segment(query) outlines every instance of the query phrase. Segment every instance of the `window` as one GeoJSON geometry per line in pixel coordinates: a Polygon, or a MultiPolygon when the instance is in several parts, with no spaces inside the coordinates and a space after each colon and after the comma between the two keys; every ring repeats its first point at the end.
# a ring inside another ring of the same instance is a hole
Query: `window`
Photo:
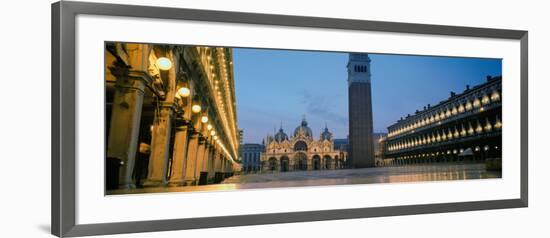
{"type": "Polygon", "coordinates": [[[295,151],[307,151],[307,144],[303,141],[299,141],[295,143],[294,148],[295,151]]]}

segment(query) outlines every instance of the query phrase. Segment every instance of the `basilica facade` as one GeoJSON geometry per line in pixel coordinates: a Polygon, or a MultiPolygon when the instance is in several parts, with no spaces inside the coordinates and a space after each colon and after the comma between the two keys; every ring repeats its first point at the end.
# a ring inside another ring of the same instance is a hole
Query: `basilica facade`
{"type": "Polygon", "coordinates": [[[347,157],[347,151],[341,148],[335,148],[333,136],[326,126],[320,136],[319,140],[314,139],[312,131],[308,126],[306,119],[304,118],[301,123],[294,131],[292,135],[288,136],[281,127],[274,135],[269,135],[264,142],[265,146],[265,153],[263,153],[261,158],[262,162],[262,171],[267,172],[282,172],[302,170],[325,170],[343,168],[347,157]]]}

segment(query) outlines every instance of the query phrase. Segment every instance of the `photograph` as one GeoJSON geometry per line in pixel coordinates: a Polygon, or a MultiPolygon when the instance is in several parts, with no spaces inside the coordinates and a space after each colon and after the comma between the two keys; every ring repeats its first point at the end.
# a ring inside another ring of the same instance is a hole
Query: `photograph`
{"type": "Polygon", "coordinates": [[[371,52],[341,52],[286,49],[251,48],[223,46],[106,41],[104,45],[105,129],[105,158],[105,175],[105,195],[183,192],[227,191],[246,189],[267,189],[312,186],[330,186],[368,184],[416,183],[487,179],[502,179],[502,59],[428,55],[408,55],[371,52]]]}

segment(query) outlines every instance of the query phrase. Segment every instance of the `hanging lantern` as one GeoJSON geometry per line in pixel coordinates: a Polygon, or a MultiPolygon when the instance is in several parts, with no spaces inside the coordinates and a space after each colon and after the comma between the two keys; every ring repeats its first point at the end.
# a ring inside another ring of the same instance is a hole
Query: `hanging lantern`
{"type": "Polygon", "coordinates": [[[201,112],[202,109],[200,105],[196,104],[194,104],[191,109],[193,111],[191,112],[197,113],[201,112]]]}
{"type": "Polygon", "coordinates": [[[156,64],[159,68],[161,70],[168,70],[172,67],[172,63],[169,58],[163,57],[161,57],[156,60],[156,64]]]}

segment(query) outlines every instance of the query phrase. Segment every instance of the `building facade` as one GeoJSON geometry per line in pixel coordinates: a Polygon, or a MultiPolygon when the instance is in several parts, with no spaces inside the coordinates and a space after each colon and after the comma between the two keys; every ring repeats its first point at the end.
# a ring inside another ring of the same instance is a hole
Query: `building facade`
{"type": "Polygon", "coordinates": [[[255,144],[246,143],[242,145],[242,147],[241,151],[242,151],[241,157],[242,165],[242,171],[245,172],[257,172],[261,171],[261,157],[265,150],[265,146],[261,144],[255,144]]]}
{"type": "Polygon", "coordinates": [[[350,156],[348,165],[352,168],[363,168],[375,166],[373,134],[373,122],[371,92],[371,86],[370,59],[368,54],[350,53],[347,66],[348,74],[348,86],[349,126],[349,150],[350,156]]]}
{"type": "Polygon", "coordinates": [[[334,150],[339,151],[341,160],[340,161],[336,161],[337,163],[339,162],[342,164],[337,164],[336,168],[347,168],[348,166],[349,158],[349,140],[348,138],[342,139],[344,138],[337,138],[333,140],[334,146],[334,150]]]}
{"type": "Polygon", "coordinates": [[[141,186],[174,186],[198,184],[204,184],[214,181],[218,182],[232,173],[238,153],[239,139],[235,106],[235,95],[231,49],[216,47],[196,47],[155,44],[123,43],[107,43],[105,47],[106,116],[107,189],[111,189],[141,186]]]}
{"type": "Polygon", "coordinates": [[[391,159],[393,164],[406,164],[428,162],[439,162],[465,160],[501,159],[502,136],[502,117],[501,98],[502,78],[488,76],[486,82],[471,89],[468,85],[462,93],[458,94],[451,92],[450,97],[434,106],[428,105],[422,110],[402,118],[396,123],[388,127],[388,136],[385,141],[385,157],[391,159]]]}
{"type": "Polygon", "coordinates": [[[273,172],[278,171],[282,172],[302,170],[323,170],[343,168],[347,157],[347,151],[343,151],[335,148],[333,136],[326,126],[318,141],[314,139],[312,131],[308,126],[307,122],[304,117],[301,123],[294,131],[293,136],[289,137],[281,127],[275,135],[271,136],[267,136],[266,141],[265,152],[262,157],[262,171],[267,172],[273,172]]]}
{"type": "Polygon", "coordinates": [[[387,133],[373,133],[373,141],[374,145],[373,145],[375,161],[376,166],[380,166],[384,164],[384,141],[387,136],[387,133]]]}

